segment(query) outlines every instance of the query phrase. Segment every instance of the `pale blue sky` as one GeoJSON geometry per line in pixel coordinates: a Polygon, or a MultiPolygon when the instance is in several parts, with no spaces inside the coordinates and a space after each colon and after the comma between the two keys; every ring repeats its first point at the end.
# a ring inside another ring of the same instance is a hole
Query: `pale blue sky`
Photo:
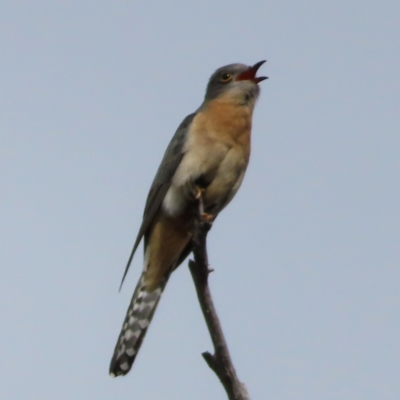
{"type": "Polygon", "coordinates": [[[114,380],[108,376],[108,364],[143,260],[139,251],[121,294],[118,286],[138,228],[147,192],[166,146],[181,120],[200,105],[209,75],[218,67],[235,61],[250,64],[267,59],[261,71],[271,79],[262,83],[262,93],[254,115],[252,158],[245,181],[237,197],[219,217],[209,237],[212,289],[238,374],[248,387],[252,400],[398,400],[400,396],[399,364],[400,360],[400,210],[400,3],[396,1],[211,1],[3,1],[0,6],[0,266],[0,399],[97,399],[185,400],[226,399],[222,388],[199,354],[212,349],[186,264],[173,275],[131,374],[114,380]]]}

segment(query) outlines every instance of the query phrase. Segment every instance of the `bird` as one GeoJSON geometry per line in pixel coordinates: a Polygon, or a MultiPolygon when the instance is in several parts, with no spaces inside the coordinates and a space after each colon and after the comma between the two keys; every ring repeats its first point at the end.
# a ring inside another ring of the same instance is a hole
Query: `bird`
{"type": "Polygon", "coordinates": [[[253,111],[260,92],[259,82],[269,78],[263,76],[257,77],[257,71],[267,61],[263,60],[251,66],[239,63],[226,65],[216,70],[211,76],[208,82],[203,102],[198,109],[183,120],[169,143],[148,194],[142,221],[121,281],[121,288],[135,253],[143,238],[144,252],[143,270],[135,289],[110,363],[109,373],[112,377],[125,375],[129,372],[138,353],[163,291],[171,274],[188,256],[191,252],[196,219],[198,215],[198,199],[201,198],[204,212],[203,217],[212,222],[234,197],[242,182],[249,162],[253,111]]]}

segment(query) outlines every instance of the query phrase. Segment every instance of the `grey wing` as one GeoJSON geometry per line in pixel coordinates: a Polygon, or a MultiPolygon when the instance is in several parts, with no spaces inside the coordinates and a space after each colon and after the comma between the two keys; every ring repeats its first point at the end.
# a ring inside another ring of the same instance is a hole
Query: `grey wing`
{"type": "Polygon", "coordinates": [[[184,153],[183,148],[188,131],[188,129],[196,113],[194,113],[187,116],[182,122],[175,133],[165,152],[164,156],[153,181],[147,198],[142,223],[128,261],[124,272],[120,287],[121,288],[135,253],[143,237],[147,232],[151,225],[157,212],[158,211],[167,192],[171,184],[172,179],[183,157],[184,153]]]}

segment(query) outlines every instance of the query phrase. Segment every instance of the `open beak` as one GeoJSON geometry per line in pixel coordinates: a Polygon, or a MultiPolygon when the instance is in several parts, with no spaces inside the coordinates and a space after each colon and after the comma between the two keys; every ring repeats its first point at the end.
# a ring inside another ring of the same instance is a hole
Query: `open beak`
{"type": "Polygon", "coordinates": [[[236,81],[249,80],[257,84],[262,81],[268,79],[268,77],[256,77],[257,72],[261,65],[265,63],[267,61],[265,60],[258,62],[251,67],[246,71],[242,73],[237,76],[236,81]]]}

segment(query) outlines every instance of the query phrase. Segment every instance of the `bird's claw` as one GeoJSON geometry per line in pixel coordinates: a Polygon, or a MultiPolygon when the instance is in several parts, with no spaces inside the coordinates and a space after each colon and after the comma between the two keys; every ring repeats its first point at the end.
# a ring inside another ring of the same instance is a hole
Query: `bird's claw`
{"type": "Polygon", "coordinates": [[[200,216],[200,217],[203,222],[212,223],[214,221],[215,217],[211,214],[206,213],[202,213],[200,216]]]}
{"type": "Polygon", "coordinates": [[[200,187],[196,185],[193,190],[193,196],[195,200],[199,200],[202,196],[205,191],[205,189],[200,187]]]}
{"type": "Polygon", "coordinates": [[[199,212],[200,220],[203,222],[210,224],[214,221],[215,217],[214,215],[207,213],[204,212],[204,208],[203,199],[202,197],[206,189],[195,185],[192,191],[192,194],[195,200],[199,202],[199,212]]]}

